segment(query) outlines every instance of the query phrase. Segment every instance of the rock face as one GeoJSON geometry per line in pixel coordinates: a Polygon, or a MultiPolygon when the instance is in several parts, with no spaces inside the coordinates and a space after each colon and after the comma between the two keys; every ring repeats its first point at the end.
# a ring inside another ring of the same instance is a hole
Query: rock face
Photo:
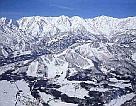
{"type": "Polygon", "coordinates": [[[76,16],[70,18],[66,16],[54,17],[44,17],[36,16],[34,17],[24,17],[18,20],[14,20],[5,18],[0,19],[0,90],[0,95],[2,95],[2,98],[0,98],[0,105],[5,106],[11,105],[16,106],[77,106],[131,106],[129,105],[135,106],[136,86],[136,17],[132,17],[120,19],[104,16],[97,17],[92,19],[84,19],[80,17],[76,16]],[[12,100],[7,99],[12,97],[12,100]],[[9,89],[12,87],[13,91],[9,89]]]}

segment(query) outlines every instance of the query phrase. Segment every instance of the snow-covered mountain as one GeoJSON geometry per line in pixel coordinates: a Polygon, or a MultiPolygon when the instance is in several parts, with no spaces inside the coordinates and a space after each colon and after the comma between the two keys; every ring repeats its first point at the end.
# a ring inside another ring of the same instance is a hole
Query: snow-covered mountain
{"type": "Polygon", "coordinates": [[[106,16],[101,16],[91,19],[84,19],[80,17],[76,16],[72,17],[63,16],[57,17],[48,17],[35,16],[31,17],[24,17],[18,20],[3,18],[0,19],[0,82],[1,86],[0,89],[0,95],[3,95],[3,97],[0,101],[0,105],[5,106],[11,105],[22,106],[63,106],[67,105],[72,106],[127,106],[130,102],[132,106],[136,106],[134,102],[136,96],[135,92],[136,92],[136,23],[136,17],[131,17],[119,19],[106,16]],[[13,100],[8,102],[9,100],[2,102],[6,98],[11,96],[13,100]],[[14,93],[10,93],[10,89],[7,89],[8,86],[14,89],[14,93]],[[23,83],[24,87],[19,84],[19,83],[23,83]],[[8,92],[7,95],[3,92],[5,91],[8,92]],[[10,84],[9,81],[14,83],[10,84]],[[129,100],[129,103],[125,102],[129,100]]]}
{"type": "Polygon", "coordinates": [[[24,17],[18,20],[19,26],[19,28],[23,30],[29,32],[27,33],[32,33],[33,35],[42,34],[46,34],[50,33],[52,34],[56,34],[60,32],[89,32],[93,34],[98,34],[109,35],[107,36],[115,34],[121,31],[123,31],[129,29],[135,29],[136,27],[136,17],[132,17],[121,19],[104,16],[97,17],[92,19],[84,19],[80,17],[76,16],[70,18],[66,16],[54,17],[43,17],[37,16],[35,17],[24,17]]]}

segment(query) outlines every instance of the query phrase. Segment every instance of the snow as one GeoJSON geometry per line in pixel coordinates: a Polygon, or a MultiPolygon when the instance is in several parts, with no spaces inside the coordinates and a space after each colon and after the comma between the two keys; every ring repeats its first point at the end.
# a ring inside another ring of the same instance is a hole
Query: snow
{"type": "Polygon", "coordinates": [[[125,82],[129,82],[129,80],[118,80],[115,78],[110,78],[108,79],[112,82],[122,83],[125,82]]]}
{"type": "Polygon", "coordinates": [[[91,84],[95,84],[97,82],[91,81],[68,81],[68,83],[79,83],[83,82],[91,84]]]}
{"type": "Polygon", "coordinates": [[[120,81],[115,78],[110,78],[108,79],[112,82],[118,82],[120,81]]]}
{"type": "Polygon", "coordinates": [[[106,74],[107,73],[111,70],[107,70],[104,66],[101,66],[101,71],[106,74]]]}
{"type": "MultiPolygon", "coordinates": [[[[78,50],[81,55],[87,58],[89,58],[93,56],[96,57],[98,57],[99,60],[106,60],[110,58],[111,58],[112,55],[111,55],[107,49],[107,47],[106,49],[104,44],[100,44],[100,47],[99,48],[95,48],[91,47],[91,45],[89,42],[88,44],[84,44],[81,46],[76,47],[75,50],[78,50]]],[[[93,66],[93,62],[92,64],[89,60],[90,65],[93,66]]]]}
{"type": "Polygon", "coordinates": [[[20,52],[20,56],[21,55],[31,54],[31,51],[24,51],[20,52]]]}
{"type": "Polygon", "coordinates": [[[16,87],[14,86],[16,85],[14,85],[9,82],[5,81],[1,81],[0,84],[1,85],[0,88],[0,97],[1,95],[0,100],[0,105],[3,106],[15,106],[16,98],[15,98],[17,91],[16,87]]]}
{"type": "Polygon", "coordinates": [[[132,56],[132,58],[135,62],[136,60],[136,54],[135,52],[132,56]]]}
{"type": "Polygon", "coordinates": [[[18,101],[17,100],[16,95],[18,91],[18,89],[23,91],[21,95],[20,101],[21,100],[22,100],[26,99],[23,97],[27,97],[31,99],[32,101],[33,99],[33,98],[30,93],[30,90],[26,83],[22,80],[20,81],[18,81],[14,83],[11,83],[7,81],[0,81],[0,86],[1,84],[0,89],[0,97],[1,95],[0,100],[0,106],[15,106],[15,103],[17,102],[17,105],[16,106],[26,106],[22,104],[21,101],[20,102],[18,101]]]}
{"type": "Polygon", "coordinates": [[[27,75],[30,76],[37,76],[38,66],[39,62],[38,64],[38,61],[35,61],[31,63],[28,68],[27,75]]]}
{"type": "Polygon", "coordinates": [[[78,104],[67,103],[58,101],[57,99],[56,101],[52,101],[48,104],[50,104],[50,106],[78,106],[78,104]]]}
{"type": "Polygon", "coordinates": [[[0,67],[0,75],[7,71],[7,70],[11,70],[14,69],[14,64],[15,63],[3,66],[0,67]]]}
{"type": "Polygon", "coordinates": [[[109,35],[107,37],[107,38],[111,38],[112,36],[113,35],[117,33],[123,31],[121,30],[131,29],[135,29],[136,27],[136,17],[123,18],[121,19],[105,16],[101,16],[91,19],[92,18],[84,19],[82,18],[77,16],[71,17],[72,18],[66,16],[54,17],[45,17],[36,16],[32,17],[24,17],[16,21],[19,23],[19,28],[27,32],[28,33],[32,33],[33,35],[42,34],[47,34],[49,33],[53,35],[57,34],[59,32],[67,32],[71,31],[74,32],[78,32],[79,28],[81,31],[82,32],[89,32],[93,34],[109,35]]]}
{"type": "Polygon", "coordinates": [[[17,51],[14,52],[14,57],[24,55],[31,54],[31,51],[22,51],[20,50],[19,52],[17,51]]]}
{"type": "MultiPolygon", "coordinates": [[[[40,75],[44,76],[46,72],[48,78],[51,79],[56,77],[56,75],[58,75],[62,76],[57,79],[59,81],[57,82],[62,82],[66,76],[66,73],[68,69],[68,62],[65,61],[61,59],[54,56],[48,57],[47,55],[47,57],[43,55],[44,56],[38,57],[40,58],[36,60],[31,62],[29,66],[28,65],[28,70],[26,71],[28,76],[42,76],[40,75]],[[40,72],[39,71],[43,73],[41,74],[37,73],[40,72]]],[[[26,60],[25,64],[27,62],[26,60]]]]}
{"type": "Polygon", "coordinates": [[[105,92],[109,90],[108,88],[102,88],[96,87],[92,87],[91,86],[90,91],[94,91],[105,92]]]}
{"type": "Polygon", "coordinates": [[[48,78],[53,78],[57,75],[61,75],[61,77],[59,79],[60,82],[64,79],[66,75],[66,71],[68,70],[68,63],[63,61],[63,60],[56,58],[55,57],[51,60],[50,61],[47,57],[46,60],[43,55],[41,58],[43,62],[47,67],[47,71],[46,69],[48,76],[48,78]],[[59,65],[56,65],[56,61],[57,63],[59,65]],[[48,59],[48,63],[47,61],[48,59]]]}
{"type": "Polygon", "coordinates": [[[50,95],[45,93],[39,92],[39,94],[44,101],[45,102],[47,103],[48,102],[51,100],[54,100],[54,97],[50,95]]]}
{"type": "Polygon", "coordinates": [[[133,98],[136,94],[132,93],[128,94],[127,94],[120,97],[116,99],[113,100],[112,99],[110,103],[103,105],[106,106],[120,106],[125,102],[133,98]]]}
{"type": "Polygon", "coordinates": [[[45,93],[40,93],[42,92],[39,93],[42,98],[43,99],[45,103],[47,103],[51,106],[79,106],[77,104],[67,103],[63,102],[59,100],[54,99],[54,97],[45,93]]]}
{"type": "Polygon", "coordinates": [[[122,82],[118,82],[114,84],[109,84],[110,86],[121,87],[119,88],[131,87],[131,83],[126,84],[122,82]]]}
{"type": "Polygon", "coordinates": [[[3,54],[5,58],[6,56],[7,58],[8,54],[3,48],[2,50],[2,54],[3,54]]]}
{"type": "Polygon", "coordinates": [[[74,82],[76,83],[70,82],[68,84],[68,82],[64,84],[63,83],[62,88],[61,86],[58,90],[62,92],[71,97],[85,98],[84,97],[84,96],[88,96],[88,91],[87,91],[83,88],[79,85],[81,84],[74,82]]]}
{"type": "Polygon", "coordinates": [[[68,49],[67,49],[62,52],[54,56],[57,57],[64,55],[68,52],[68,49]]]}

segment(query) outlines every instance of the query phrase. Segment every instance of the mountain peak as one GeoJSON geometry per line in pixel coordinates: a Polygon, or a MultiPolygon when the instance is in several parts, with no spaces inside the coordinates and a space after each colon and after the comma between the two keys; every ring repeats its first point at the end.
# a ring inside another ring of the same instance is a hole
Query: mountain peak
{"type": "Polygon", "coordinates": [[[15,25],[19,26],[19,28],[25,31],[27,31],[27,33],[32,33],[33,35],[42,34],[52,33],[52,31],[54,35],[55,34],[59,32],[68,32],[72,31],[76,32],[80,30],[80,32],[88,32],[94,34],[96,34],[101,35],[99,34],[108,35],[114,35],[114,34],[119,32],[122,30],[131,29],[135,29],[136,27],[136,17],[120,18],[115,18],[107,16],[104,16],[104,15],[93,18],[84,19],[84,18],[77,16],[70,17],[62,15],[63,16],[55,17],[51,17],[37,16],[27,17],[23,17],[16,21],[11,19],[4,18],[4,17],[0,19],[1,24],[5,24],[10,26],[11,25],[15,25]]]}

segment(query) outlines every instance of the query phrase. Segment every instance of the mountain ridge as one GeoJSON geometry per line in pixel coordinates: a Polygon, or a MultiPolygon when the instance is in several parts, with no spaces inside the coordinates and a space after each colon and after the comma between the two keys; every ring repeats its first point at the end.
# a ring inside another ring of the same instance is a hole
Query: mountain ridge
{"type": "MultiPolygon", "coordinates": [[[[89,18],[85,19],[78,16],[69,17],[67,16],[62,16],[64,15],[57,17],[45,17],[37,16],[27,17],[23,17],[17,20],[16,20],[18,24],[17,26],[22,30],[25,31],[27,30],[28,33],[32,33],[33,35],[45,33],[45,34],[49,33],[53,31],[55,35],[57,32],[58,31],[64,32],[71,31],[76,31],[80,29],[81,30],[88,31],[93,34],[101,34],[110,35],[115,34],[121,30],[131,29],[135,29],[136,25],[135,23],[136,17],[120,18],[116,18],[105,16],[100,16],[93,18],[89,18]]],[[[6,20],[6,18],[0,18],[1,22],[5,20],[4,19],[6,20]]],[[[11,22],[14,22],[14,24],[16,23],[12,20],[11,22]]]]}
{"type": "MultiPolygon", "coordinates": [[[[0,85],[0,95],[2,95],[0,101],[7,100],[7,96],[11,98],[16,101],[17,106],[26,106],[30,103],[30,106],[59,106],[62,104],[63,106],[67,105],[74,106],[112,106],[110,105],[117,106],[121,105],[125,106],[125,104],[131,103],[135,105],[134,101],[136,96],[136,62],[136,17],[132,18],[118,19],[110,18],[112,17],[103,16],[92,19],[84,19],[77,16],[71,18],[63,16],[53,18],[47,17],[42,17],[38,16],[36,17],[29,17],[23,18],[19,20],[12,20],[4,18],[0,19],[0,85]],[[5,97],[5,91],[7,92],[5,97]],[[12,90],[8,89],[11,88],[12,90]]],[[[15,106],[14,102],[10,102],[4,101],[8,104],[15,106]]],[[[4,102],[1,103],[5,106],[4,102]]]]}

